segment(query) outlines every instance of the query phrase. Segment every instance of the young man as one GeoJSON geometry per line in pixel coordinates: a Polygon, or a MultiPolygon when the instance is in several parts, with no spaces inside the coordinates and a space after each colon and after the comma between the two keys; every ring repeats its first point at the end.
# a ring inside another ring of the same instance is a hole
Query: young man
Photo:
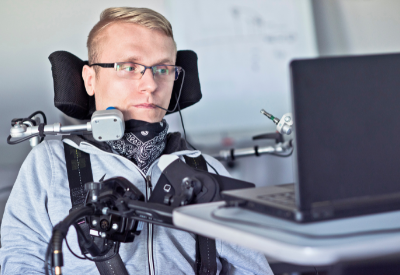
{"type": "MultiPolygon", "coordinates": [[[[64,143],[89,154],[92,168],[93,178],[96,182],[106,174],[106,179],[118,176],[124,177],[134,184],[145,194],[145,188],[149,187],[147,179],[151,181],[153,189],[159,178],[161,173],[157,165],[160,154],[175,154],[183,160],[183,156],[197,157],[201,152],[188,150],[179,133],[167,134],[168,126],[164,119],[165,111],[157,106],[167,109],[169,104],[174,80],[179,70],[175,68],[176,48],[170,24],[163,16],[149,9],[129,8],[110,8],[103,12],[100,20],[92,30],[88,37],[89,66],[84,66],[82,74],[87,92],[91,96],[95,95],[97,111],[112,106],[122,111],[126,122],[126,132],[121,140],[113,142],[97,142],[90,136],[75,136],[59,141],[45,141],[33,149],[22,166],[5,210],[1,231],[1,242],[0,261],[2,274],[32,274],[43,273],[45,251],[54,226],[67,216],[71,207],[71,200],[65,160],[64,143]]],[[[196,239],[193,234],[160,226],[146,226],[140,235],[136,237],[133,243],[122,244],[119,253],[130,274],[195,274],[196,239]]],[[[231,244],[216,240],[217,264],[217,274],[224,270],[231,274],[272,274],[264,256],[253,251],[231,244]]],[[[99,274],[94,262],[77,259],[65,247],[63,274],[99,274]]],[[[78,253],[79,249],[75,230],[70,230],[67,239],[72,250],[78,253]]],[[[221,164],[208,156],[204,157],[222,175],[229,175],[221,164]]]]}

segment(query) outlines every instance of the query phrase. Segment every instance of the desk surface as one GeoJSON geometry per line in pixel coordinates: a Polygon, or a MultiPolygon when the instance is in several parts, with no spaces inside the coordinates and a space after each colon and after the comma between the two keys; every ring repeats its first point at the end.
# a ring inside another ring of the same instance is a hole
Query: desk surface
{"type": "Polygon", "coordinates": [[[313,223],[299,224],[239,208],[224,208],[218,209],[224,202],[193,205],[177,208],[173,213],[173,221],[176,226],[192,232],[234,243],[260,251],[268,256],[285,262],[302,265],[329,265],[344,260],[358,259],[388,255],[400,252],[400,211],[377,214],[313,223]],[[337,237],[338,234],[345,234],[377,230],[394,230],[392,232],[368,234],[346,237],[337,237]],[[260,226],[252,226],[238,222],[224,221],[214,218],[212,215],[260,224],[260,226]],[[312,238],[303,234],[313,235],[312,238]],[[337,235],[333,238],[327,235],[337,235]]]}

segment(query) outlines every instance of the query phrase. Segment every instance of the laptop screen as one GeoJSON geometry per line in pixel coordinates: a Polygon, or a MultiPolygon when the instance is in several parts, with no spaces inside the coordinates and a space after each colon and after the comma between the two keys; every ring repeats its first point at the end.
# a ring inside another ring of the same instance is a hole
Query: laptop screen
{"type": "Polygon", "coordinates": [[[400,54],[387,54],[381,55],[323,58],[291,61],[292,97],[295,132],[295,145],[297,165],[297,184],[300,208],[309,209],[313,203],[388,194],[400,191],[400,54]]]}

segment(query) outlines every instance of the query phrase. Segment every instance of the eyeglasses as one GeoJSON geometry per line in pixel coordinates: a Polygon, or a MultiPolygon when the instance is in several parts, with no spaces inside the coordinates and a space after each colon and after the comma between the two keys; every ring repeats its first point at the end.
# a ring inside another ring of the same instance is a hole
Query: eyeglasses
{"type": "Polygon", "coordinates": [[[122,78],[131,79],[141,79],[147,69],[150,69],[152,71],[154,79],[157,81],[162,82],[174,81],[178,79],[180,73],[182,72],[183,68],[179,66],[169,65],[161,65],[147,66],[131,62],[120,62],[116,63],[95,63],[88,66],[99,66],[105,68],[115,68],[118,76],[122,78]]]}

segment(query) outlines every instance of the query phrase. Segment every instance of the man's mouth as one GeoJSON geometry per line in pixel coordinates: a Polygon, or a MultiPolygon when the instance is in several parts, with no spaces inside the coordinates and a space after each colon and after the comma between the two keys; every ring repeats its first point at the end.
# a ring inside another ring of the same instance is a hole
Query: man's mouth
{"type": "Polygon", "coordinates": [[[143,104],[138,104],[134,105],[134,107],[141,108],[155,108],[157,107],[153,104],[145,103],[141,103],[143,104]]]}

